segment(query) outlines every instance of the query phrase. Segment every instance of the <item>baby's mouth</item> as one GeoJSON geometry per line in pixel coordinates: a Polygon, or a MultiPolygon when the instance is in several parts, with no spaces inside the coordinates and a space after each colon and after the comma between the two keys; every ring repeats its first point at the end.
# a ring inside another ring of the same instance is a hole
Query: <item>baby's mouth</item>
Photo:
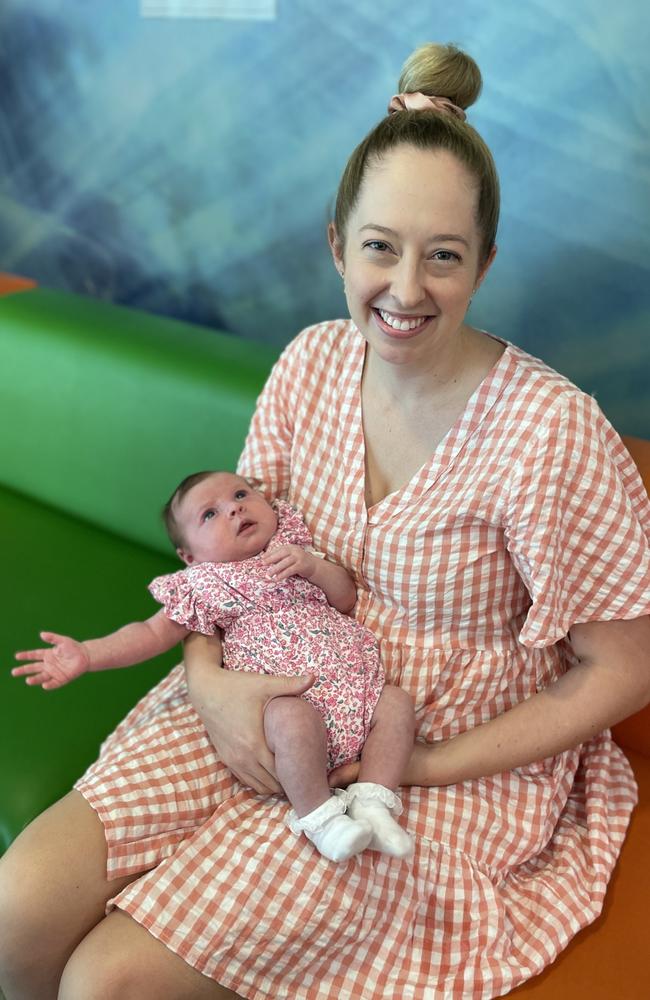
{"type": "Polygon", "coordinates": [[[237,535],[239,535],[250,528],[254,526],[254,522],[250,520],[245,520],[240,523],[238,528],[237,535]]]}

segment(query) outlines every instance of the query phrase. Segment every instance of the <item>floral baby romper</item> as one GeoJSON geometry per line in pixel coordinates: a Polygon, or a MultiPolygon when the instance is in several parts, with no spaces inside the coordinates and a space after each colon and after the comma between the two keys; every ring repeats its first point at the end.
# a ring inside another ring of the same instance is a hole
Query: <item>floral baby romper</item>
{"type": "MultiPolygon", "coordinates": [[[[371,718],[383,687],[383,673],[374,636],[360,624],[330,606],[322,590],[299,575],[278,582],[270,579],[260,554],[238,562],[202,563],[155,579],[148,589],[163,606],[165,615],[192,631],[210,635],[223,628],[224,667],[275,675],[316,675],[314,684],[303,696],[321,713],[327,729],[329,770],[358,757],[369,732],[371,718]]],[[[290,544],[311,547],[312,538],[299,513],[286,501],[276,501],[273,506],[278,515],[278,527],[267,548],[290,544]]]]}

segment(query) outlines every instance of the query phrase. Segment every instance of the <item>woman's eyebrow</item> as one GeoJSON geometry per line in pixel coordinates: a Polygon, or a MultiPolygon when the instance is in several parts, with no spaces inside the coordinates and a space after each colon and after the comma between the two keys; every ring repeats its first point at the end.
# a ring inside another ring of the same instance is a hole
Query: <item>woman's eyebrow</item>
{"type": "MultiPolygon", "coordinates": [[[[430,242],[449,242],[451,241],[460,243],[469,249],[469,244],[466,238],[459,234],[445,233],[433,234],[429,239],[430,242]]],[[[395,231],[387,227],[372,223],[360,227],[359,232],[369,230],[378,231],[391,236],[399,238],[399,234],[395,231]]]]}

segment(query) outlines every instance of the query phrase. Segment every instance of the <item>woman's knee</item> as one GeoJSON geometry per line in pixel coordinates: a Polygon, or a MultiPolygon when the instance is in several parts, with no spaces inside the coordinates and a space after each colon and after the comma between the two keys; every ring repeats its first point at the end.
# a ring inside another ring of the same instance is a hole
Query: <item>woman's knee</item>
{"type": "Polygon", "coordinates": [[[58,1000],[126,1000],[137,995],[134,991],[138,988],[137,977],[137,969],[133,968],[128,956],[109,951],[98,952],[96,948],[87,945],[92,933],[73,952],[64,968],[59,987],[58,1000]]]}
{"type": "Polygon", "coordinates": [[[101,825],[96,815],[76,792],[68,795],[34,820],[19,836],[0,860],[0,978],[25,985],[22,995],[50,995],[50,990],[31,988],[30,983],[57,982],[68,958],[81,939],[104,917],[105,901],[131,880],[126,878],[106,883],[106,848],[101,825]]]}
{"type": "Polygon", "coordinates": [[[26,831],[10,847],[0,861],[0,965],[22,954],[31,954],[32,961],[34,945],[43,927],[43,909],[42,886],[47,883],[47,870],[42,866],[38,857],[33,855],[29,847],[29,838],[26,831]]]}
{"type": "Polygon", "coordinates": [[[57,1000],[159,1000],[162,996],[167,1000],[191,997],[195,1000],[236,1000],[236,995],[199,973],[155,938],[144,928],[122,911],[115,910],[87,935],[70,957],[62,976],[57,1000]]]}

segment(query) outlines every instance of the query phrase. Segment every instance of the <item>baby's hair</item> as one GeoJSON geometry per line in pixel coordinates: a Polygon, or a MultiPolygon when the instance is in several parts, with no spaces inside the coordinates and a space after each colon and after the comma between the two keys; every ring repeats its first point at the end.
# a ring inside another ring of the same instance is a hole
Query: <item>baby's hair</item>
{"type": "Polygon", "coordinates": [[[215,470],[207,470],[193,473],[184,478],[174,491],[162,509],[162,517],[169,537],[175,549],[182,547],[185,543],[175,517],[174,508],[193,487],[207,478],[215,474],[215,470]]]}

